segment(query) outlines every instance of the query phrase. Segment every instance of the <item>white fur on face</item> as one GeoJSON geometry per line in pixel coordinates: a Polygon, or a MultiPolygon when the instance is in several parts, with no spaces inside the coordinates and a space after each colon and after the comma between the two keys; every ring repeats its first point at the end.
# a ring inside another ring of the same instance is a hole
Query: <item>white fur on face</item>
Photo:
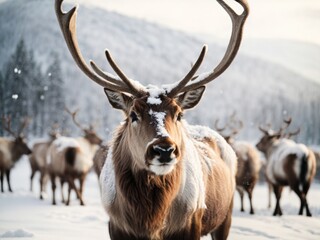
{"type": "Polygon", "coordinates": [[[156,131],[158,136],[163,137],[170,137],[168,131],[167,133],[167,129],[165,127],[165,121],[166,113],[164,112],[155,112],[151,110],[149,112],[150,117],[156,121],[156,131]]]}
{"type": "Polygon", "coordinates": [[[177,160],[178,159],[174,158],[168,163],[162,163],[159,161],[159,157],[155,157],[154,160],[153,158],[149,167],[150,170],[157,175],[165,175],[171,173],[174,168],[177,162],[177,160]]]}

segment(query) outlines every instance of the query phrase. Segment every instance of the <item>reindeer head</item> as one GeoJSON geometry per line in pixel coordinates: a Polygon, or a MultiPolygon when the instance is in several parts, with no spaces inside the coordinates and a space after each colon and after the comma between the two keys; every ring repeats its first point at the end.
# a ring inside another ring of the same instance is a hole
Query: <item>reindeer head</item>
{"type": "Polygon", "coordinates": [[[277,133],[263,129],[264,128],[259,127],[259,128],[263,133],[264,131],[264,135],[256,145],[257,149],[262,152],[265,153],[267,152],[270,147],[271,147],[274,142],[275,141],[281,137],[281,134],[277,132],[277,133]]]}
{"type": "Polygon", "coordinates": [[[23,134],[23,130],[27,127],[29,123],[29,119],[27,118],[26,118],[23,120],[19,129],[17,132],[12,131],[11,126],[11,118],[6,118],[4,117],[2,118],[4,129],[14,137],[14,144],[15,154],[19,155],[23,155],[25,154],[27,155],[32,153],[26,142],[26,139],[23,134]]]}
{"type": "Polygon", "coordinates": [[[237,53],[241,42],[243,26],[248,14],[249,9],[245,0],[236,0],[245,9],[241,15],[236,14],[223,0],[217,0],[220,5],[224,8],[231,18],[232,22],[232,34],[225,54],[222,60],[216,68],[211,72],[199,75],[194,77],[204,58],[207,48],[208,47],[204,46],[198,58],[191,69],[182,80],[176,84],[158,87],[146,87],[135,81],[127,77],[114,61],[109,51],[105,51],[106,58],[112,68],[118,76],[117,77],[100,69],[93,61],[90,61],[91,68],[87,65],[82,56],[78,46],[76,35],[76,7],[64,14],[61,10],[61,5],[64,0],[56,0],[56,12],[61,29],[68,47],[75,61],[81,70],[91,79],[103,87],[111,105],[115,108],[123,111],[126,117],[125,126],[126,135],[122,137],[128,138],[128,147],[135,160],[137,159],[136,165],[141,168],[146,168],[159,175],[169,174],[181,157],[183,146],[183,126],[181,119],[184,110],[192,108],[199,102],[205,89],[205,85],[215,79],[226,70],[233,60],[237,53]]]}
{"type": "Polygon", "coordinates": [[[74,124],[78,127],[83,131],[84,137],[85,138],[92,144],[100,145],[102,143],[102,139],[99,137],[95,131],[93,126],[91,124],[89,127],[85,127],[81,124],[80,124],[76,118],[76,116],[78,112],[78,110],[72,112],[67,108],[65,108],[66,112],[71,115],[73,120],[74,124]]]}
{"type": "Polygon", "coordinates": [[[261,126],[259,126],[259,130],[264,133],[264,135],[256,145],[257,149],[264,153],[266,153],[270,147],[274,142],[282,137],[285,137],[285,133],[284,135],[285,130],[289,127],[292,121],[292,119],[291,117],[287,119],[283,119],[283,124],[278,131],[275,131],[271,129],[271,125],[270,123],[268,129],[264,128],[261,126]]]}
{"type": "Polygon", "coordinates": [[[239,132],[243,127],[243,123],[241,120],[237,120],[236,117],[236,111],[233,112],[235,113],[232,113],[226,123],[223,127],[219,127],[218,125],[219,123],[219,119],[216,120],[214,126],[216,130],[217,131],[221,134],[228,143],[231,144],[234,142],[234,138],[239,132]]]}

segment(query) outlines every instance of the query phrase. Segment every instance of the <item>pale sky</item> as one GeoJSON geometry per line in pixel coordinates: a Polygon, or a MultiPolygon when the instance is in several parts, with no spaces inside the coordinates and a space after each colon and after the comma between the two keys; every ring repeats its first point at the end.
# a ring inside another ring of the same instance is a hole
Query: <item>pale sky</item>
{"type": "MultiPolygon", "coordinates": [[[[230,22],[227,15],[215,0],[89,0],[74,0],[73,2],[84,4],[97,5],[123,14],[140,18],[176,29],[192,33],[217,36],[223,38],[230,37],[226,31],[230,26],[230,22]]],[[[245,37],[252,38],[290,39],[315,43],[320,44],[320,0],[248,0],[250,7],[250,15],[246,24],[245,37]]],[[[72,2],[72,0],[66,0],[66,2],[72,2]]],[[[228,2],[234,2],[230,0],[228,2]]]]}

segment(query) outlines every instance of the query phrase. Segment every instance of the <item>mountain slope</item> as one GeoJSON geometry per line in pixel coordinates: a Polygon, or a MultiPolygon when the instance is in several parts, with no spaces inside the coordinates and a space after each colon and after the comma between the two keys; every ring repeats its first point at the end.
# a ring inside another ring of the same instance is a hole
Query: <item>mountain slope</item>
{"type": "MultiPolygon", "coordinates": [[[[293,127],[298,126],[302,127],[301,140],[315,143],[320,141],[320,135],[312,130],[320,127],[320,86],[312,81],[280,65],[242,54],[240,48],[240,52],[231,66],[220,78],[209,84],[206,92],[202,100],[195,110],[189,112],[185,115],[191,122],[211,125],[215,118],[224,118],[235,110],[244,121],[247,127],[242,131],[242,136],[255,141],[258,133],[257,124],[271,122],[277,127],[286,113],[294,118],[293,127]]],[[[182,78],[198,55],[204,42],[196,37],[172,30],[153,24],[96,8],[87,8],[80,5],[77,25],[79,44],[85,59],[93,59],[99,66],[111,72],[104,57],[104,49],[108,47],[117,62],[128,76],[145,84],[153,84],[172,83],[182,78]]],[[[88,113],[81,116],[86,120],[93,120],[98,116],[103,129],[114,127],[120,119],[121,114],[110,108],[101,88],[86,78],[76,66],[69,53],[62,37],[55,15],[52,1],[33,1],[13,0],[0,4],[0,66],[1,68],[13,51],[18,41],[23,37],[29,47],[35,50],[37,59],[45,67],[49,62],[53,50],[59,54],[65,77],[65,81],[68,94],[67,99],[70,106],[77,106],[88,113]]],[[[210,43],[206,59],[199,72],[208,71],[214,67],[223,56],[225,49],[214,43],[210,43]]],[[[69,9],[70,5],[63,8],[69,9]]]]}

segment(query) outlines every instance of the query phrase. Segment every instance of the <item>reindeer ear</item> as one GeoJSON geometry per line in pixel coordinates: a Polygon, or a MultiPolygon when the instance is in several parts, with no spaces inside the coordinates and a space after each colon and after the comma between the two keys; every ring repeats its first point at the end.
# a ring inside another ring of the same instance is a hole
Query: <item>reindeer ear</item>
{"type": "Polygon", "coordinates": [[[105,93],[107,96],[109,101],[113,108],[119,109],[124,111],[127,112],[132,103],[133,99],[133,98],[125,94],[110,90],[106,88],[104,88],[105,93]]]}
{"type": "Polygon", "coordinates": [[[201,98],[205,89],[205,86],[202,86],[198,88],[184,93],[181,95],[176,99],[178,103],[182,109],[188,109],[192,108],[197,105],[201,98]]]}

